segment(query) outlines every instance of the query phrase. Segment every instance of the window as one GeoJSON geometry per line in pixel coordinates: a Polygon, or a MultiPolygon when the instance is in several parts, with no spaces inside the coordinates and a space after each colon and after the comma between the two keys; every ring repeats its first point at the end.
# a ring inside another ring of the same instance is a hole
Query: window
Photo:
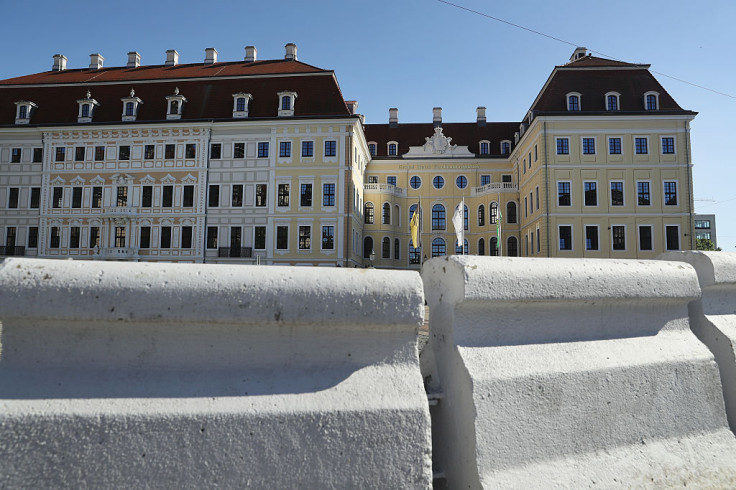
{"type": "Polygon", "coordinates": [[[641,138],[637,137],[636,139],[635,137],[635,153],[638,154],[647,154],[648,152],[648,143],[647,138],[641,138]]]}
{"type": "Polygon", "coordinates": [[[307,250],[311,248],[311,226],[299,226],[299,250],[307,250]]]}
{"type": "Polygon", "coordinates": [[[165,159],[174,159],[175,157],[175,145],[173,144],[166,144],[165,147],[165,159]]]}
{"type": "Polygon", "coordinates": [[[105,147],[103,146],[97,146],[95,147],[95,151],[94,160],[97,161],[104,161],[105,157],[105,147]]]}
{"type": "Polygon", "coordinates": [[[559,250],[563,251],[567,251],[572,250],[572,227],[568,225],[561,225],[558,227],[559,245],[559,250]]]}
{"type": "Polygon", "coordinates": [[[276,248],[280,250],[284,250],[288,249],[288,234],[289,226],[276,226],[276,248]]]}
{"type": "Polygon", "coordinates": [[[41,188],[39,187],[32,187],[31,189],[30,202],[30,208],[34,209],[38,209],[40,206],[40,194],[41,188]]]}
{"type": "Polygon", "coordinates": [[[432,244],[432,257],[442,256],[446,255],[446,245],[443,239],[438,237],[433,239],[432,244]]]}
{"type": "Polygon", "coordinates": [[[484,205],[480,204],[478,208],[478,226],[484,226],[485,224],[485,209],[484,205]]]}
{"type": "Polygon", "coordinates": [[[99,247],[100,241],[100,228],[95,226],[91,226],[90,229],[89,244],[89,248],[92,248],[99,247]]]}
{"type": "Polygon", "coordinates": [[[233,148],[233,158],[245,158],[245,143],[234,143],[233,148]]]}
{"type": "Polygon", "coordinates": [[[606,107],[607,111],[618,111],[619,109],[619,95],[617,94],[610,94],[606,96],[606,107]]]}
{"type": "Polygon", "coordinates": [[[173,185],[164,185],[162,189],[162,207],[173,207],[173,185]]]}
{"type": "Polygon", "coordinates": [[[279,156],[283,158],[290,157],[291,157],[291,142],[289,141],[281,141],[279,144],[279,156]]]}
{"type": "Polygon", "coordinates": [[[322,226],[322,241],[321,248],[324,250],[334,250],[334,226],[322,226]]]}
{"type": "Polygon", "coordinates": [[[592,181],[590,182],[584,182],[584,206],[598,206],[597,199],[597,183],[592,181]]]}
{"type": "Polygon", "coordinates": [[[243,207],[243,184],[234,184],[232,186],[231,207],[243,207]]]}
{"type": "Polygon", "coordinates": [[[653,250],[652,229],[652,225],[643,225],[639,227],[639,249],[642,251],[649,251],[653,250]]]}
{"type": "Polygon", "coordinates": [[[126,116],[133,116],[134,114],[134,103],[132,102],[126,102],[125,104],[125,108],[124,112],[126,116]]]}
{"type": "Polygon", "coordinates": [[[622,153],[621,138],[619,137],[611,137],[613,138],[609,138],[609,154],[614,155],[619,155],[622,153]]]}
{"type": "Polygon", "coordinates": [[[82,191],[83,191],[82,187],[73,187],[72,190],[72,208],[81,208],[82,206],[82,191]]]}
{"type": "Polygon", "coordinates": [[[246,109],[246,98],[242,97],[238,97],[235,102],[236,108],[236,112],[244,112],[246,109]]]}
{"type": "Polygon", "coordinates": [[[286,111],[292,110],[291,109],[292,105],[291,104],[291,97],[287,95],[281,97],[281,110],[286,111]]]}
{"type": "Polygon", "coordinates": [[[370,156],[376,156],[377,146],[375,143],[369,143],[368,146],[368,148],[370,156]]]}
{"type": "Polygon", "coordinates": [[[433,178],[433,184],[434,188],[438,189],[442,189],[444,185],[444,179],[443,177],[438,175],[433,178]]]}
{"type": "Polygon", "coordinates": [[[569,139],[567,138],[557,138],[556,141],[556,153],[559,155],[568,155],[569,153],[569,139]]]}
{"type": "Polygon", "coordinates": [[[382,209],[382,224],[389,225],[390,225],[391,221],[391,207],[389,203],[384,203],[382,209]]]}
{"type": "Polygon", "coordinates": [[[323,206],[329,206],[327,207],[335,206],[335,183],[324,183],[323,186],[323,206]]]}
{"type": "Polygon", "coordinates": [[[624,197],[623,182],[619,181],[610,181],[611,195],[611,206],[624,206],[624,197]]]}
{"type": "Polygon", "coordinates": [[[368,176],[368,183],[371,184],[378,184],[378,176],[368,176]]]}
{"type": "Polygon", "coordinates": [[[169,114],[174,115],[180,114],[179,113],[179,101],[173,99],[170,103],[169,108],[169,114]]]}
{"type": "MultiPolygon", "coordinates": [[[[446,214],[445,207],[441,204],[435,204],[432,209],[432,230],[446,230],[446,214]]],[[[444,241],[443,244],[444,247],[444,241]]]]}
{"type": "Polygon", "coordinates": [[[37,248],[38,246],[38,227],[33,226],[35,227],[29,227],[28,230],[28,248],[37,248]]]}
{"type": "Polygon", "coordinates": [[[518,256],[518,242],[516,238],[517,237],[509,237],[507,240],[507,256],[514,257],[518,256]]]}
{"type": "Polygon", "coordinates": [[[185,185],[183,188],[183,196],[182,203],[183,207],[194,207],[194,185],[185,185]]]}
{"type": "Polygon", "coordinates": [[[12,148],[11,151],[11,158],[10,162],[13,163],[19,163],[21,162],[22,152],[22,148],[12,148]]]}
{"type": "Polygon", "coordinates": [[[677,183],[670,181],[664,181],[664,205],[668,206],[678,205],[677,198],[677,183]]]}
{"type": "Polygon", "coordinates": [[[395,143],[389,143],[388,146],[388,155],[391,156],[396,156],[397,154],[397,144],[395,143]]]}
{"type": "Polygon", "coordinates": [[[324,148],[324,156],[327,157],[335,157],[336,155],[336,141],[332,140],[328,140],[324,142],[325,147],[324,148]]]}
{"type": "Polygon", "coordinates": [[[711,236],[711,232],[696,232],[695,237],[696,235],[696,239],[704,239],[711,240],[712,234],[711,236]]]}
{"type": "Polygon", "coordinates": [[[480,154],[483,155],[488,155],[489,153],[489,146],[490,146],[488,142],[481,142],[480,145],[480,154]]]}
{"type": "Polygon", "coordinates": [[[461,175],[456,178],[456,186],[460,189],[465,189],[467,186],[467,179],[466,177],[461,175]]]}
{"type": "Polygon", "coordinates": [[[289,206],[289,200],[290,184],[286,183],[278,184],[277,191],[278,195],[277,196],[277,206],[284,207],[289,206]]]}
{"type": "Polygon", "coordinates": [[[139,247],[145,249],[150,248],[151,238],[151,226],[140,226],[139,247]]]}
{"type": "Polygon", "coordinates": [[[558,182],[558,206],[571,206],[571,193],[570,186],[571,186],[570,182],[558,182]]]}
{"type": "Polygon", "coordinates": [[[455,246],[455,254],[469,255],[468,254],[468,243],[467,239],[464,239],[464,243],[462,248],[459,243],[459,242],[456,241],[455,246]]]}
{"type": "Polygon", "coordinates": [[[567,96],[568,106],[568,111],[580,111],[580,96],[575,94],[570,94],[567,96]]]}
{"type": "Polygon", "coordinates": [[[611,227],[612,233],[612,247],[614,251],[622,251],[626,249],[625,236],[625,226],[619,225],[615,225],[611,227]]]}
{"type": "Polygon", "coordinates": [[[149,160],[154,159],[155,155],[155,145],[145,145],[144,150],[144,158],[145,160],[149,160]]]}
{"type": "Polygon", "coordinates": [[[501,143],[501,151],[502,155],[506,155],[510,154],[510,146],[511,146],[510,142],[506,141],[505,141],[501,143]]]}
{"type": "Polygon", "coordinates": [[[28,105],[20,105],[18,108],[18,119],[28,119],[28,105]]]}
{"type": "Polygon", "coordinates": [[[468,208],[465,204],[464,206],[463,215],[463,226],[465,231],[469,231],[469,212],[468,208]]]}
{"type": "Polygon", "coordinates": [[[103,188],[99,186],[94,186],[92,192],[92,203],[91,201],[92,208],[101,208],[102,204],[103,188]]]}
{"type": "Polygon", "coordinates": [[[56,147],[55,150],[55,161],[58,162],[64,162],[65,160],[65,152],[66,148],[64,147],[56,147]]]}
{"type": "Polygon", "coordinates": [[[489,207],[489,224],[497,224],[498,222],[498,205],[496,202],[492,202],[489,207]]]}
{"type": "Polygon", "coordinates": [[[254,226],[254,239],[253,244],[254,242],[253,248],[258,250],[262,250],[266,248],[266,226],[254,226]]]}
{"type": "Polygon", "coordinates": [[[656,93],[648,93],[646,94],[645,95],[645,106],[646,110],[650,111],[651,110],[658,110],[658,94],[656,93]]]}
{"type": "Polygon", "coordinates": [[[34,148],[33,151],[33,155],[32,162],[35,163],[41,163],[43,160],[43,149],[41,148],[34,148]]]}
{"type": "Polygon", "coordinates": [[[172,228],[169,226],[162,226],[161,229],[160,248],[171,248],[171,244],[172,228]]]}
{"type": "Polygon", "coordinates": [[[410,181],[410,185],[412,189],[419,189],[421,186],[421,182],[422,182],[420,177],[415,175],[411,177],[410,181]]]}
{"type": "Polygon", "coordinates": [[[666,248],[668,250],[680,250],[679,239],[679,226],[675,225],[671,226],[667,225],[669,226],[665,226],[666,248]]]}
{"type": "Polygon", "coordinates": [[[210,147],[210,158],[213,159],[220,159],[222,154],[222,144],[220,143],[213,143],[210,147]]]}
{"type": "Polygon", "coordinates": [[[364,220],[365,224],[373,224],[374,222],[374,206],[372,202],[366,202],[364,206],[364,220]]]}
{"type": "Polygon", "coordinates": [[[491,176],[489,175],[481,175],[481,181],[480,183],[482,187],[491,183],[491,176]]]}
{"type": "Polygon", "coordinates": [[[674,141],[674,137],[663,137],[661,140],[662,149],[662,153],[665,154],[674,154],[675,152],[674,141]]]}
{"type": "Polygon", "coordinates": [[[258,158],[267,158],[269,155],[269,142],[258,142],[257,147],[257,154],[258,158]]]}
{"type": "Polygon", "coordinates": [[[122,187],[117,187],[117,202],[116,206],[119,207],[123,207],[127,206],[128,191],[128,187],[124,187],[120,186],[122,187]]]}
{"type": "Polygon", "coordinates": [[[267,207],[267,184],[256,184],[255,189],[255,207],[267,207]]]}
{"type": "Polygon", "coordinates": [[[130,160],[130,146],[120,146],[119,149],[119,160],[130,160]]]}
{"type": "Polygon", "coordinates": [[[517,223],[517,210],[516,203],[512,201],[508,201],[507,206],[506,218],[508,224],[513,224],[517,223]]]}
{"type": "Polygon", "coordinates": [[[387,176],[387,184],[395,187],[397,184],[397,177],[395,176],[387,176]]]}
{"type": "Polygon", "coordinates": [[[90,104],[82,104],[81,109],[81,117],[86,118],[90,116],[90,104]]]}
{"type": "Polygon", "coordinates": [[[185,149],[185,158],[187,159],[191,159],[196,158],[196,144],[186,144],[185,149]]]}
{"type": "Polygon", "coordinates": [[[312,207],[312,183],[303,183],[300,187],[300,206],[305,207],[312,207]]]}
{"type": "Polygon", "coordinates": [[[192,248],[192,240],[193,230],[192,226],[183,226],[181,230],[181,248],[185,249],[192,248]]]}
{"type": "Polygon", "coordinates": [[[388,237],[384,237],[382,241],[382,258],[386,259],[390,259],[390,253],[391,245],[390,240],[388,237]]]}
{"type": "Polygon", "coordinates": [[[207,249],[216,249],[218,245],[218,227],[207,227],[207,249]]]}
{"type": "Polygon", "coordinates": [[[538,159],[538,147],[535,143],[534,150],[534,161],[536,162],[538,159]]]}
{"type": "Polygon", "coordinates": [[[583,154],[595,154],[595,138],[583,138],[582,140],[583,154]]]}
{"type": "Polygon", "coordinates": [[[302,141],[302,145],[301,156],[304,157],[313,157],[314,155],[314,142],[312,141],[302,141]]]}
{"type": "Polygon", "coordinates": [[[60,246],[60,229],[61,228],[53,226],[55,227],[51,227],[50,240],[50,248],[54,248],[58,249],[60,246]]]}
{"type": "Polygon", "coordinates": [[[115,247],[122,248],[126,247],[126,227],[115,227],[115,247]]]}
{"type": "Polygon", "coordinates": [[[598,226],[585,226],[586,244],[586,250],[594,251],[599,249],[598,238],[598,226]]]}
{"type": "Polygon", "coordinates": [[[209,188],[208,207],[219,207],[220,197],[219,198],[220,190],[220,185],[210,185],[209,188]]]}
{"type": "Polygon", "coordinates": [[[536,210],[539,210],[540,206],[539,192],[539,188],[538,185],[535,189],[535,196],[536,210]]]}
{"type": "Polygon", "coordinates": [[[63,188],[61,187],[54,187],[53,189],[52,206],[54,208],[60,208],[62,207],[63,195],[63,188]]]}
{"type": "Polygon", "coordinates": [[[485,254],[485,242],[483,238],[480,238],[478,242],[478,255],[482,256],[483,255],[485,254]]]}
{"type": "Polygon", "coordinates": [[[695,228],[698,229],[707,229],[711,227],[710,222],[710,220],[695,220],[695,228]]]}
{"type": "Polygon", "coordinates": [[[496,237],[492,237],[489,242],[489,255],[492,256],[498,256],[498,248],[497,246],[498,240],[496,237]]]}
{"type": "Polygon", "coordinates": [[[9,189],[9,191],[8,208],[13,209],[18,208],[19,200],[19,188],[15,187],[13,187],[9,189]]]}
{"type": "Polygon", "coordinates": [[[637,199],[638,205],[643,206],[647,206],[651,205],[650,186],[650,182],[641,181],[637,181],[637,199]]]}

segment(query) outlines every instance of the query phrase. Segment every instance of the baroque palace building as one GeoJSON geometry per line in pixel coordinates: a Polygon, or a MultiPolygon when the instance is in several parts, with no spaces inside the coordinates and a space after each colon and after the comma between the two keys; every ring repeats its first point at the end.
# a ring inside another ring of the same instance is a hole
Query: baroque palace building
{"type": "Polygon", "coordinates": [[[648,70],[648,66],[595,58],[579,47],[566,65],[556,66],[521,122],[489,122],[481,106],[473,123],[443,123],[441,108],[434,108],[432,124],[399,123],[397,109],[390,109],[388,124],[364,124],[355,102],[344,100],[334,73],[298,61],[296,45],[287,44],[284,60],[257,60],[255,47],[247,46],[243,62],[217,62],[217,50],[208,47],[203,64],[179,64],[177,51],[167,51],[165,64],[142,66],[137,52],[129,53],[127,66],[104,68],[102,55],[92,54],[88,69],[67,69],[65,56],[55,55],[52,71],[0,81],[0,250],[1,254],[64,258],[312,265],[417,268],[428,257],[456,253],[515,256],[652,258],[667,250],[694,249],[689,123],[697,113],[681,109],[648,70]],[[463,205],[464,245],[458,244],[452,222],[453,210],[463,205]],[[420,211],[420,248],[411,247],[410,220],[415,210],[420,211]]]}

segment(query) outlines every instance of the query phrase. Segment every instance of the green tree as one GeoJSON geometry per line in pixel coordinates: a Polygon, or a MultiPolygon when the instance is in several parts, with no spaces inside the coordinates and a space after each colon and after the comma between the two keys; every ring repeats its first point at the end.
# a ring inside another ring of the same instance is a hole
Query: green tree
{"type": "Polygon", "coordinates": [[[696,241],[696,250],[703,251],[721,251],[721,247],[716,247],[711,239],[703,238],[697,238],[696,241]]]}

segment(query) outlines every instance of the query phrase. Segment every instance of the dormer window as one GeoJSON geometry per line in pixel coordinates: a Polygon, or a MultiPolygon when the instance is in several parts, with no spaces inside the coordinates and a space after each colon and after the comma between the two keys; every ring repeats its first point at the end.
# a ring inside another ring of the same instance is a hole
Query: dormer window
{"type": "Polygon", "coordinates": [[[168,106],[167,115],[167,120],[177,119],[181,119],[181,116],[184,103],[188,102],[184,96],[180,95],[178,87],[175,87],[174,94],[166,97],[168,106]]]}
{"type": "Polygon", "coordinates": [[[396,142],[389,142],[387,148],[388,152],[388,156],[397,156],[398,143],[396,142]]]}
{"type": "Polygon", "coordinates": [[[233,97],[233,118],[247,118],[249,113],[249,104],[252,99],[251,94],[239,92],[232,95],[233,97]]]}
{"type": "Polygon", "coordinates": [[[15,124],[29,124],[33,111],[38,107],[33,102],[25,101],[19,101],[15,103],[17,108],[16,113],[16,117],[15,124]]]}
{"type": "Polygon", "coordinates": [[[278,117],[290,116],[294,116],[294,110],[295,100],[297,96],[296,92],[287,91],[278,93],[279,103],[278,117]]]}
{"type": "Polygon", "coordinates": [[[129,96],[121,99],[123,103],[123,108],[122,121],[134,121],[136,120],[139,107],[143,102],[140,98],[136,97],[134,89],[131,88],[129,96]]]}
{"type": "Polygon", "coordinates": [[[659,110],[659,103],[658,96],[659,98],[659,93],[651,91],[653,92],[648,92],[644,94],[645,110],[650,111],[659,110]]]}
{"type": "Polygon", "coordinates": [[[501,154],[504,155],[509,155],[511,152],[511,142],[506,140],[501,142],[501,154]]]}
{"type": "Polygon", "coordinates": [[[570,93],[566,95],[567,99],[567,111],[581,111],[581,94],[577,93],[570,93]]]}
{"type": "Polygon", "coordinates": [[[377,147],[376,143],[372,142],[371,141],[368,145],[369,154],[373,157],[374,156],[376,156],[377,148],[377,147]]]}
{"type": "Polygon", "coordinates": [[[620,107],[619,98],[620,94],[616,92],[610,92],[605,95],[606,111],[618,111],[620,107]]]}
{"type": "Polygon", "coordinates": [[[78,100],[77,101],[79,105],[78,120],[79,123],[84,123],[91,122],[93,118],[94,114],[95,108],[100,105],[97,101],[91,98],[91,92],[88,90],[86,93],[86,98],[78,100]]]}
{"type": "Polygon", "coordinates": [[[481,141],[479,147],[479,153],[482,155],[489,155],[490,151],[490,142],[488,141],[481,141]]]}

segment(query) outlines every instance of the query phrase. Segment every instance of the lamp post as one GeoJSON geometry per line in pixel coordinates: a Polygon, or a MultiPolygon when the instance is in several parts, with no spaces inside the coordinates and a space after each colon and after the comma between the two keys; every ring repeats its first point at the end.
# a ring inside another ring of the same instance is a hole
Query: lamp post
{"type": "Polygon", "coordinates": [[[375,251],[372,249],[369,255],[370,264],[370,268],[374,268],[373,264],[376,256],[375,251]]]}

